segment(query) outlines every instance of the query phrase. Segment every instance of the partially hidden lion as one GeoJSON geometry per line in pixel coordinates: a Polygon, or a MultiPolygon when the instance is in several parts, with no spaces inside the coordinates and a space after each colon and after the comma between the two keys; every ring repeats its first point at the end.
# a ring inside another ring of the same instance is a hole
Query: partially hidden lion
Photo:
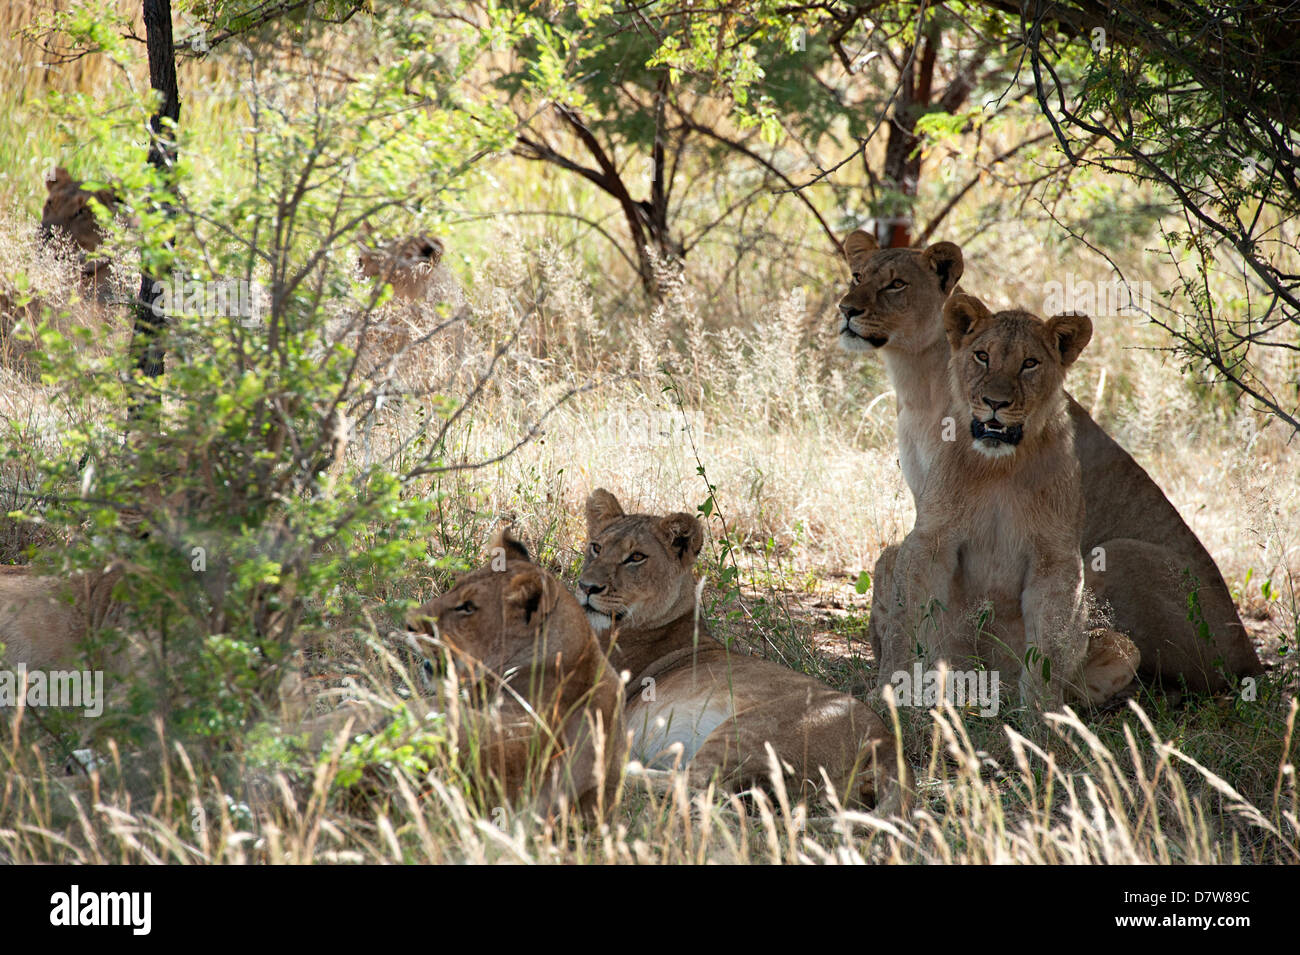
{"type": "Polygon", "coordinates": [[[463,756],[476,766],[492,795],[508,799],[535,798],[540,809],[552,814],[563,800],[585,811],[608,806],[622,780],[625,739],[621,722],[623,686],[607,660],[578,601],[548,572],[532,562],[525,547],[504,529],[494,537],[490,562],[460,578],[449,591],[411,612],[407,618],[412,639],[421,644],[430,673],[446,668],[445,677],[438,680],[437,704],[445,710],[463,756]]]}
{"type": "Polygon", "coordinates": [[[47,196],[43,207],[40,234],[46,243],[59,238],[72,241],[81,255],[83,279],[102,296],[108,295],[111,264],[108,260],[92,255],[104,241],[105,233],[97,218],[97,205],[111,214],[117,211],[121,199],[110,189],[90,190],[85,188],[83,181],[74,179],[66,168],[58,167],[54,172],[54,178],[46,180],[47,196]]]}
{"type": "Polygon", "coordinates": [[[119,208],[120,200],[110,189],[88,190],[63,167],[57,167],[52,178],[46,177],[47,196],[44,204],[40,229],[41,244],[53,253],[51,259],[67,263],[77,273],[74,281],[56,286],[46,285],[38,291],[32,289],[20,290],[8,277],[0,276],[0,364],[33,371],[29,358],[39,344],[33,333],[42,320],[48,319],[60,325],[76,299],[90,307],[81,311],[101,332],[104,315],[99,307],[111,303],[115,294],[111,262],[106,257],[92,255],[104,241],[105,234],[96,217],[97,204],[111,213],[119,208]]]}
{"type": "MultiPolygon", "coordinates": [[[[1081,540],[1087,586],[1110,612],[1110,626],[1131,636],[1141,654],[1141,678],[1171,690],[1216,691],[1228,685],[1229,677],[1258,675],[1263,669],[1214,560],[1146,471],[1066,392],[1066,407],[1074,432],[1074,453],[1080,465],[1085,507],[1081,540]]],[[[918,505],[930,465],[944,446],[945,418],[948,413],[948,356],[942,308],[964,270],[960,248],[943,242],[924,250],[880,249],[873,237],[859,229],[845,238],[844,249],[854,282],[839,304],[841,343],[851,350],[879,351],[898,400],[898,444],[904,477],[918,505]]],[[[896,554],[891,546],[882,555],[874,573],[877,584],[886,584],[896,554]]]]}
{"type": "Polygon", "coordinates": [[[381,240],[369,226],[363,224],[358,263],[362,275],[392,288],[392,300],[380,309],[369,308],[346,319],[338,330],[360,354],[362,374],[373,380],[394,382],[400,392],[438,391],[444,388],[465,390],[474,386],[483,367],[483,350],[469,322],[471,312],[465,292],[444,261],[446,246],[442,240],[425,232],[381,240]]]}
{"type": "Polygon", "coordinates": [[[78,662],[80,647],[86,639],[111,620],[115,606],[111,592],[121,576],[121,571],[115,568],[99,573],[77,574],[68,579],[34,573],[26,566],[2,565],[0,569],[0,643],[5,647],[0,653],[0,665],[11,668],[21,664],[32,670],[42,670],[78,662]]]}
{"type": "Polygon", "coordinates": [[[443,264],[446,248],[442,240],[427,233],[417,233],[385,241],[376,240],[372,230],[363,226],[363,232],[373,244],[361,247],[358,257],[358,266],[364,276],[378,279],[391,285],[395,296],[408,301],[419,301],[432,295],[447,299],[460,291],[454,279],[443,264]]]}
{"type": "Polygon", "coordinates": [[[931,666],[941,660],[959,671],[984,666],[1018,680],[1023,704],[1055,709],[1068,699],[1101,703],[1130,683],[1136,673],[1139,653],[1123,635],[1099,628],[1092,636],[1079,539],[1083,523],[1083,493],[1063,387],[1065,374],[1092,336],[1089,317],[1073,313],[1044,321],[1019,309],[992,314],[974,297],[958,294],[949,300],[943,312],[951,352],[949,417],[960,425],[954,440],[944,443],[933,460],[921,494],[916,525],[901,544],[889,579],[893,592],[878,595],[871,610],[882,676],[909,670],[918,657],[931,666]]]}
{"type": "Polygon", "coordinates": [[[589,542],[577,593],[613,665],[629,676],[624,721],[632,736],[632,755],[651,769],[672,768],[678,760],[687,768],[693,785],[705,786],[713,779],[728,789],[739,790],[771,783],[769,744],[780,761],[787,789],[798,798],[823,789],[823,769],[841,800],[895,814],[906,810],[911,785],[909,772],[886,725],[868,706],[815,680],[770,662],[730,650],[711,637],[699,614],[693,566],[702,545],[703,529],[696,517],[682,512],[661,516],[626,514],[611,492],[597,488],[585,503],[589,542]]]}

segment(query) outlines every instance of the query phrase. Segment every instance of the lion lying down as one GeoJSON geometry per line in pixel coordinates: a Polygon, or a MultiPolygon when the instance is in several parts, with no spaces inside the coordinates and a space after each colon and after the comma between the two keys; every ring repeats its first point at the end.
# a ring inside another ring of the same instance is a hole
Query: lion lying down
{"type": "Polygon", "coordinates": [[[620,721],[622,687],[575,598],[547,571],[531,562],[523,545],[502,530],[494,540],[490,563],[460,578],[452,589],[412,612],[407,619],[416,640],[423,644],[431,669],[441,660],[449,664],[438,686],[438,699],[456,730],[459,749],[507,802],[535,794],[544,813],[554,812],[562,799],[585,810],[608,804],[621,780],[624,739],[620,721]]]}
{"type": "Polygon", "coordinates": [[[598,488],[586,503],[590,541],[577,593],[613,664],[630,675],[624,720],[632,736],[632,755],[652,768],[669,768],[679,759],[687,765],[693,784],[702,786],[715,779],[731,790],[770,783],[769,743],[782,763],[787,788],[796,799],[823,788],[823,770],[843,802],[897,813],[906,807],[911,777],[885,724],[868,706],[809,677],[764,660],[728,650],[711,637],[697,613],[696,588],[692,567],[702,545],[703,529],[696,518],[683,512],[663,517],[625,514],[613,494],[598,488]]]}

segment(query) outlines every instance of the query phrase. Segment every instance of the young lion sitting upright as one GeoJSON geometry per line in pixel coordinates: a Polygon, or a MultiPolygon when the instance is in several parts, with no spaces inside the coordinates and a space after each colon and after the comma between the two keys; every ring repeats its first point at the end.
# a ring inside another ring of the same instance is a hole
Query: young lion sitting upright
{"type": "MultiPolygon", "coordinates": [[[[1081,545],[1087,586],[1109,611],[1116,628],[1132,635],[1142,659],[1140,676],[1156,685],[1202,692],[1222,690],[1236,678],[1262,673],[1262,667],[1225,582],[1211,555],[1146,470],[1067,393],[1064,399],[1073,428],[1074,453],[1080,465],[1085,508],[1081,545]]],[[[872,235],[858,229],[845,238],[844,252],[853,274],[852,285],[840,302],[840,342],[850,351],[879,352],[896,398],[898,446],[903,475],[918,506],[928,471],[946,442],[949,349],[941,310],[965,269],[960,248],[948,242],[937,243],[926,249],[881,249],[872,235]]],[[[881,554],[872,576],[881,592],[888,594],[897,545],[890,545],[881,554]]]]}
{"type": "Polygon", "coordinates": [[[628,515],[609,491],[598,489],[587,499],[586,512],[590,540],[577,594],[615,667],[629,675],[624,721],[633,736],[632,755],[654,768],[671,768],[677,759],[687,766],[693,783],[703,786],[715,777],[730,790],[765,784],[770,779],[769,742],[784,767],[787,786],[796,799],[822,788],[822,768],[842,800],[892,813],[904,810],[910,783],[889,729],[868,706],[811,678],[768,661],[733,652],[712,638],[698,617],[693,566],[704,540],[700,521],[685,512],[666,516],[628,515]]]}
{"type": "Polygon", "coordinates": [[[1100,702],[1126,686],[1136,674],[1138,655],[1130,640],[1111,630],[1090,631],[1079,541],[1085,509],[1064,389],[1065,373],[1091,338],[1091,321],[1084,315],[1061,315],[1045,321],[1020,309],[993,314],[975,298],[958,293],[944,307],[945,328],[952,351],[949,366],[949,439],[940,447],[924,482],[915,527],[899,548],[890,589],[873,607],[872,629],[879,637],[881,680],[910,667],[919,652],[931,664],[941,659],[959,670],[978,663],[1018,677],[1024,704],[1057,707],[1069,696],[1100,702]]]}
{"type": "Polygon", "coordinates": [[[499,789],[491,794],[514,802],[521,796],[536,796],[540,807],[550,814],[566,796],[570,804],[585,809],[608,805],[621,779],[625,742],[620,720],[622,685],[602,652],[583,611],[574,598],[550,573],[533,563],[523,545],[503,530],[493,540],[490,562],[460,578],[452,589],[407,616],[414,640],[424,645],[429,671],[445,656],[453,663],[438,704],[446,708],[449,724],[459,728],[458,742],[463,756],[477,762],[481,776],[499,789]]]}

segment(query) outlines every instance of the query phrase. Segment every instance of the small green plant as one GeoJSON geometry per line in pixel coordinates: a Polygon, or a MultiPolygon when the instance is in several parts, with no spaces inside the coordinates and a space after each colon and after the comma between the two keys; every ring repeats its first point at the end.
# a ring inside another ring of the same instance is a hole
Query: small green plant
{"type": "Polygon", "coordinates": [[[338,770],[332,782],[336,788],[345,789],[357,785],[365,773],[389,773],[401,771],[416,779],[422,779],[436,768],[456,764],[455,750],[448,746],[444,715],[438,714],[423,720],[407,707],[395,708],[387,724],[375,733],[358,735],[344,750],[339,758],[338,770]]]}

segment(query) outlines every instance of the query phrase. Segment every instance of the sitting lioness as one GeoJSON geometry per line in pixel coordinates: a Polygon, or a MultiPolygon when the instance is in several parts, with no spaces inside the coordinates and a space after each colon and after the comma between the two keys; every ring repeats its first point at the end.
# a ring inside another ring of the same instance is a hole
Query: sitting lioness
{"type": "Polygon", "coordinates": [[[121,200],[109,189],[91,191],[83,187],[83,181],[74,179],[66,168],[57,167],[53,177],[46,180],[47,196],[43,206],[40,233],[43,241],[47,242],[56,237],[65,237],[74,243],[80,256],[83,281],[104,301],[110,294],[111,261],[92,255],[104,241],[105,234],[96,217],[94,203],[99,203],[110,215],[116,212],[121,200]]]}
{"type": "MultiPolygon", "coordinates": [[[[1150,681],[1200,691],[1223,689],[1226,675],[1247,676],[1263,671],[1216,563],[1149,475],[1066,393],[1064,401],[1074,430],[1074,453],[1079,463],[1086,509],[1080,541],[1087,586],[1109,610],[1113,627],[1131,635],[1141,653],[1141,676],[1150,681]]],[[[925,250],[879,249],[874,238],[859,229],[845,238],[844,249],[854,282],[839,304],[841,344],[853,351],[879,351],[897,397],[899,451],[903,474],[918,504],[931,463],[944,446],[945,418],[948,414],[948,347],[941,308],[964,271],[959,247],[942,242],[925,250]]],[[[897,548],[886,548],[875,569],[876,585],[886,591],[897,548]]]]}
{"type": "Polygon", "coordinates": [[[1085,315],[1061,315],[1045,321],[1019,309],[992,314],[978,300],[958,293],[945,305],[944,318],[951,351],[949,417],[958,424],[951,441],[942,444],[926,477],[915,526],[899,548],[892,576],[893,593],[874,602],[872,630],[878,635],[881,676],[910,669],[918,655],[930,666],[942,659],[958,670],[983,665],[1019,679],[1022,703],[1058,708],[1067,696],[1101,702],[1131,682],[1139,661],[1131,643],[1111,630],[1094,633],[1090,654],[1089,616],[1079,544],[1084,502],[1063,385],[1066,371],[1089,341],[1093,327],[1085,315]]]}
{"type": "Polygon", "coordinates": [[[572,805],[586,810],[607,804],[620,782],[625,741],[620,722],[622,684],[604,656],[584,612],[575,599],[549,572],[531,562],[526,548],[503,530],[494,538],[490,562],[460,578],[452,589],[412,612],[407,619],[414,638],[423,644],[429,668],[447,658],[452,664],[438,696],[457,732],[460,751],[494,787],[489,794],[511,800],[534,795],[544,812],[554,812],[563,796],[572,805]]]}
{"type": "Polygon", "coordinates": [[[418,301],[433,297],[459,305],[465,297],[452,273],[443,262],[446,249],[443,240],[424,232],[386,241],[379,240],[367,223],[360,231],[372,245],[362,245],[358,257],[358,266],[363,276],[378,279],[392,286],[394,296],[405,301],[418,301]]]}
{"type": "Polygon", "coordinates": [[[633,737],[632,755],[650,768],[671,768],[677,759],[687,766],[693,784],[704,786],[714,777],[728,789],[744,789],[770,782],[770,763],[765,744],[770,744],[782,763],[791,794],[800,797],[821,789],[823,768],[840,799],[889,812],[902,812],[911,782],[887,726],[868,706],[811,678],[767,661],[730,651],[712,638],[698,616],[693,566],[704,540],[700,521],[685,512],[659,516],[625,514],[615,496],[599,488],[587,500],[586,515],[590,539],[577,593],[613,665],[630,676],[624,720],[633,737]]]}

